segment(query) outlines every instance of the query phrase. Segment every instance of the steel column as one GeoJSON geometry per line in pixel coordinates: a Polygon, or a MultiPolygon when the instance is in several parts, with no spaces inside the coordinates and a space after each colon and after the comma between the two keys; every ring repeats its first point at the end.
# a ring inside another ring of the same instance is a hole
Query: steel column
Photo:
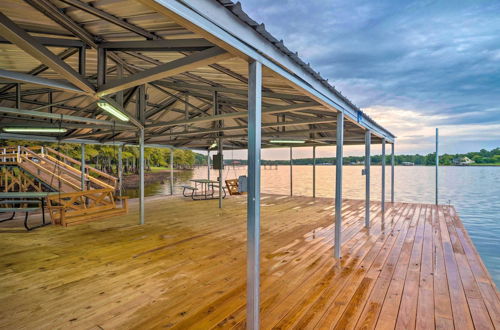
{"type": "Polygon", "coordinates": [[[173,174],[174,168],[174,149],[170,149],[170,194],[173,195],[174,193],[174,172],[173,174]]]}
{"type": "Polygon", "coordinates": [[[394,199],[395,193],[394,189],[395,183],[395,144],[394,141],[391,145],[391,203],[394,203],[394,199]]]}
{"type": "Polygon", "coordinates": [[[439,194],[438,196],[439,190],[438,179],[439,179],[438,175],[439,173],[438,169],[439,169],[439,131],[437,127],[436,130],[436,148],[435,155],[436,153],[435,162],[435,204],[438,205],[439,198],[438,200],[439,194]]]}
{"type": "MultiPolygon", "coordinates": [[[[218,138],[217,142],[218,150],[218,154],[221,158],[222,161],[219,167],[218,178],[219,190],[219,194],[218,198],[219,202],[219,208],[222,208],[222,201],[223,197],[222,192],[223,186],[223,182],[222,178],[223,174],[223,168],[222,170],[223,164],[223,145],[222,134],[220,131],[218,134],[217,132],[218,138]]],[[[214,115],[218,115],[220,114],[220,110],[218,100],[218,92],[214,90],[213,95],[213,99],[214,115]]],[[[223,121],[218,121],[216,125],[217,125],[218,128],[222,128],[223,124],[223,121]]]]}
{"type": "Polygon", "coordinates": [[[334,255],[338,260],[341,256],[341,239],[342,213],[341,215],[342,207],[342,181],[343,159],[343,150],[344,128],[344,116],[342,112],[339,112],[337,116],[336,148],[336,166],[335,199],[335,250],[334,255]]]}
{"type": "Polygon", "coordinates": [[[248,93],[248,179],[247,212],[247,329],[259,329],[259,294],[260,272],[260,172],[261,150],[261,105],[262,101],[261,97],[262,87],[262,68],[260,62],[251,62],[249,66],[248,93]]]}
{"type": "Polygon", "coordinates": [[[293,196],[293,149],[294,148],[290,147],[290,196],[293,196]]]}
{"type": "Polygon", "coordinates": [[[84,191],[85,189],[86,180],[85,177],[86,170],[85,157],[85,144],[82,143],[81,146],[81,190],[84,191]]]}
{"type": "Polygon", "coordinates": [[[210,180],[210,176],[211,164],[210,154],[210,150],[208,148],[207,155],[207,167],[208,165],[207,174],[207,179],[210,180]]]}
{"type": "Polygon", "coordinates": [[[365,133],[365,227],[368,228],[370,227],[370,182],[371,176],[370,178],[371,166],[371,131],[367,130],[365,133]]]}
{"type": "Polygon", "coordinates": [[[386,140],[382,138],[382,161],[381,172],[382,170],[381,179],[381,206],[382,212],[385,212],[385,176],[386,156],[386,140]]]}
{"type": "Polygon", "coordinates": [[[316,146],[313,146],[313,173],[312,177],[313,183],[313,198],[316,198],[316,146]]]}
{"type": "Polygon", "coordinates": [[[139,201],[140,221],[140,225],[144,224],[144,168],[144,128],[140,128],[139,131],[139,167],[139,183],[140,181],[139,190],[139,201]]]}
{"type": "Polygon", "coordinates": [[[123,145],[120,145],[118,148],[118,162],[117,166],[118,166],[117,170],[118,174],[118,192],[119,196],[122,196],[123,176],[123,156],[122,158],[123,145]]]}

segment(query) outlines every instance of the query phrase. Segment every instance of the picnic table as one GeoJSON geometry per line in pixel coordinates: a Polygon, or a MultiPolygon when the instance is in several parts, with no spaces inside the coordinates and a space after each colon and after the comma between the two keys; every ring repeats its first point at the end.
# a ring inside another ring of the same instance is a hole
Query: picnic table
{"type": "Polygon", "coordinates": [[[50,224],[45,222],[45,199],[52,194],[57,194],[57,192],[0,192],[0,205],[4,205],[7,207],[0,207],[0,213],[12,213],[12,216],[8,218],[0,220],[1,222],[13,220],[16,212],[26,212],[24,223],[24,226],[28,231],[50,224]],[[28,224],[28,214],[41,209],[42,215],[42,224],[30,227],[28,224]],[[26,206],[29,205],[33,205],[36,204],[39,206],[26,206]]]}
{"type": "Polygon", "coordinates": [[[190,197],[194,200],[204,200],[215,199],[219,197],[214,195],[214,188],[219,188],[223,193],[223,199],[227,196],[224,187],[219,187],[219,183],[220,182],[206,179],[191,179],[190,181],[194,183],[194,187],[190,186],[183,186],[183,195],[186,197],[190,197]],[[191,194],[186,194],[186,191],[191,191],[191,194]]]}

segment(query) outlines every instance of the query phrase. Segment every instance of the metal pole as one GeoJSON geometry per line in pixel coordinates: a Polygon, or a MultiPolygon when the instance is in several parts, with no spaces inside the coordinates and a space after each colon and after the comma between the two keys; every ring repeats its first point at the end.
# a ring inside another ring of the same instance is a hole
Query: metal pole
{"type": "Polygon", "coordinates": [[[365,227],[368,228],[370,227],[370,182],[371,176],[370,178],[371,166],[371,131],[367,130],[365,133],[365,227]]]}
{"type": "Polygon", "coordinates": [[[118,192],[119,196],[122,196],[123,178],[123,156],[122,158],[123,145],[120,145],[118,149],[118,170],[117,168],[118,174],[118,192]]]}
{"type": "Polygon", "coordinates": [[[382,182],[381,189],[381,206],[382,212],[385,212],[385,176],[386,156],[386,150],[385,146],[386,142],[384,137],[382,140],[382,173],[381,178],[382,182]]]}
{"type": "Polygon", "coordinates": [[[139,190],[139,201],[140,221],[140,225],[144,224],[144,168],[144,130],[142,127],[139,131],[139,155],[140,153],[139,160],[139,183],[140,181],[139,190]]]}
{"type": "Polygon", "coordinates": [[[174,193],[174,175],[173,171],[174,163],[174,149],[170,149],[170,194],[173,195],[174,193]]]}
{"type": "Polygon", "coordinates": [[[290,196],[293,196],[293,150],[291,146],[290,149],[290,196]]]}
{"type": "Polygon", "coordinates": [[[260,62],[251,62],[249,66],[248,91],[248,182],[247,217],[247,329],[259,329],[259,293],[260,271],[260,174],[261,140],[261,114],[262,68],[260,62]]]}
{"type": "Polygon", "coordinates": [[[85,175],[86,170],[85,157],[85,144],[82,143],[81,146],[81,190],[84,191],[85,189],[85,182],[86,184],[85,175]]]}
{"type": "MultiPolygon", "coordinates": [[[[218,154],[220,158],[221,163],[219,165],[218,179],[219,191],[219,208],[222,208],[222,203],[223,197],[222,193],[223,187],[223,182],[222,178],[223,174],[223,146],[222,133],[218,131],[218,139],[217,143],[218,147],[218,154]]],[[[213,95],[214,110],[214,114],[218,115],[220,112],[218,101],[218,93],[216,90],[213,95]]],[[[217,124],[218,128],[222,128],[224,122],[219,120],[217,124]]]]}
{"type": "Polygon", "coordinates": [[[211,165],[210,154],[210,150],[208,150],[207,159],[207,164],[208,168],[207,173],[207,179],[210,180],[210,169],[211,165]]]}
{"type": "Polygon", "coordinates": [[[316,146],[313,146],[313,181],[313,198],[316,198],[316,146]]]}
{"type": "Polygon", "coordinates": [[[391,203],[394,203],[394,199],[395,193],[394,189],[395,179],[395,146],[394,141],[391,146],[391,203]]]}
{"type": "Polygon", "coordinates": [[[436,154],[435,165],[436,163],[435,172],[435,204],[438,205],[438,200],[439,202],[438,196],[439,188],[438,181],[439,157],[439,148],[438,150],[439,144],[439,132],[437,127],[436,129],[436,154]]]}
{"type": "Polygon", "coordinates": [[[343,158],[344,120],[344,116],[342,112],[337,113],[336,150],[336,166],[335,199],[335,251],[334,255],[338,260],[341,256],[341,237],[342,213],[341,215],[342,207],[342,180],[343,158]]]}

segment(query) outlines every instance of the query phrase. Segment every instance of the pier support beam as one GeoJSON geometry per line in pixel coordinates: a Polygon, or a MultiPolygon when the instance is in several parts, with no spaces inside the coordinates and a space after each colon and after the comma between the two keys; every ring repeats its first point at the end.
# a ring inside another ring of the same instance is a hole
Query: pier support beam
{"type": "Polygon", "coordinates": [[[439,197],[439,190],[438,181],[439,175],[438,177],[439,171],[438,173],[439,165],[439,148],[438,150],[439,144],[439,131],[437,127],[436,129],[436,150],[435,155],[436,153],[435,164],[436,164],[435,171],[435,204],[438,205],[439,197]]]}
{"type": "Polygon", "coordinates": [[[210,151],[208,148],[207,153],[207,168],[208,166],[207,173],[207,178],[210,182],[210,176],[211,162],[210,155],[210,151]]]}
{"type": "Polygon", "coordinates": [[[344,115],[341,111],[337,115],[336,147],[336,183],[335,190],[335,248],[334,255],[337,259],[341,258],[341,250],[342,212],[342,181],[343,159],[343,150],[344,128],[344,115]]]}
{"type": "Polygon", "coordinates": [[[395,180],[395,145],[394,141],[391,145],[391,203],[394,203],[395,191],[394,192],[395,180]]]}
{"type": "Polygon", "coordinates": [[[144,216],[144,189],[145,191],[144,182],[144,130],[142,127],[139,131],[139,187],[139,209],[140,217],[139,222],[141,225],[145,223],[144,216]]]}
{"type": "Polygon", "coordinates": [[[85,144],[82,143],[81,146],[81,190],[84,191],[86,187],[86,180],[85,175],[86,171],[85,166],[86,168],[85,159],[85,144]]]}
{"type": "MultiPolygon", "coordinates": [[[[222,208],[223,198],[223,193],[222,195],[223,187],[223,150],[223,145],[222,132],[218,132],[218,141],[217,139],[218,152],[221,162],[219,168],[218,177],[219,193],[218,200],[219,208],[222,208]]],[[[216,90],[213,94],[214,115],[219,115],[220,111],[218,101],[218,93],[216,90]]],[[[224,121],[220,120],[216,123],[218,128],[223,128],[223,122],[224,121]]]]}
{"type": "Polygon", "coordinates": [[[293,149],[294,148],[290,147],[290,196],[293,196],[293,149]]]}
{"type": "Polygon", "coordinates": [[[313,184],[312,182],[313,192],[313,198],[316,198],[316,146],[313,146],[313,171],[312,178],[313,184]]]}
{"type": "Polygon", "coordinates": [[[381,207],[382,213],[385,212],[385,176],[386,156],[386,142],[385,138],[383,139],[382,140],[382,157],[381,172],[382,170],[381,177],[381,207]]]}
{"type": "Polygon", "coordinates": [[[261,151],[261,118],[262,68],[260,62],[253,62],[249,64],[248,93],[248,179],[247,212],[247,329],[259,329],[259,304],[260,270],[260,173],[261,151]]]}
{"type": "Polygon", "coordinates": [[[370,182],[371,176],[370,178],[371,164],[371,131],[367,130],[365,133],[365,190],[365,227],[368,228],[370,227],[370,182]]]}
{"type": "Polygon", "coordinates": [[[117,166],[118,178],[118,192],[119,196],[122,196],[123,178],[123,154],[122,156],[123,150],[123,145],[120,145],[118,148],[118,162],[117,166]]]}
{"type": "Polygon", "coordinates": [[[170,149],[170,195],[173,195],[174,193],[174,171],[174,148],[170,149]]]}

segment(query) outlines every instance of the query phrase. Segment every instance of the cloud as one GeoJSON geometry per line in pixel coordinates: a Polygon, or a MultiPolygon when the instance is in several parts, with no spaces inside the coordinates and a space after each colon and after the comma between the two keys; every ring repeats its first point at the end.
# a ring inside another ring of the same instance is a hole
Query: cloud
{"type": "Polygon", "coordinates": [[[476,148],[480,145],[497,147],[500,143],[495,130],[500,123],[500,30],[500,2],[488,1],[405,1],[311,0],[307,1],[297,0],[270,1],[264,0],[242,0],[243,7],[255,20],[266,23],[266,28],[278,38],[282,38],[290,49],[298,51],[301,57],[359,106],[373,113],[374,120],[388,127],[408,127],[406,121],[413,120],[411,131],[401,132],[400,136],[425,135],[432,141],[432,130],[424,127],[447,126],[457,141],[464,141],[463,148],[476,148]],[[465,134],[465,127],[479,129],[483,134],[465,134]]]}

